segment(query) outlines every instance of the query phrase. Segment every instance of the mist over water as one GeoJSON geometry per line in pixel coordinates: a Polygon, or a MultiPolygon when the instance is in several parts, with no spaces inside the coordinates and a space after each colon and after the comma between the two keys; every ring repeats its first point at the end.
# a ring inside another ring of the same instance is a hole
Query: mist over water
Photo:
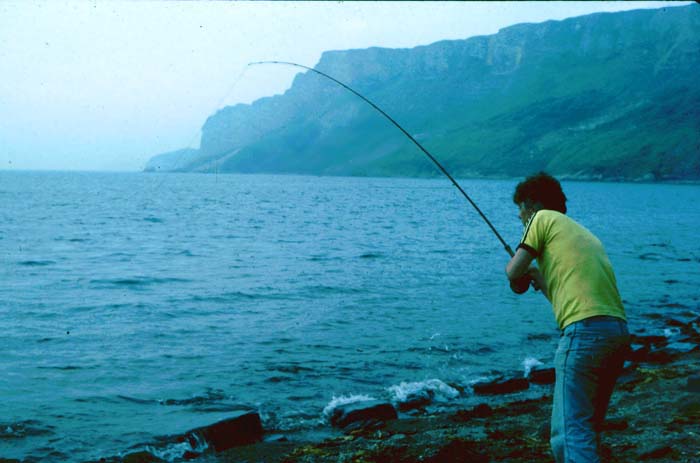
{"type": "MultiPolygon", "coordinates": [[[[166,175],[0,172],[0,316],[4,332],[0,344],[0,457],[79,462],[119,454],[164,435],[175,434],[222,419],[239,410],[259,409],[267,429],[311,429],[322,426],[326,406],[355,396],[394,399],[417,388],[432,389],[441,407],[459,406],[470,399],[452,391],[498,372],[515,372],[552,359],[558,333],[548,304],[540,294],[511,295],[503,270],[508,257],[493,234],[447,180],[176,174],[166,175]]],[[[681,185],[564,183],[570,215],[596,233],[605,244],[616,272],[633,330],[661,330],[645,314],[699,312],[700,256],[695,233],[700,223],[700,186],[681,185]]],[[[516,181],[464,180],[460,182],[511,245],[516,245],[522,230],[510,198],[516,181]]]]}

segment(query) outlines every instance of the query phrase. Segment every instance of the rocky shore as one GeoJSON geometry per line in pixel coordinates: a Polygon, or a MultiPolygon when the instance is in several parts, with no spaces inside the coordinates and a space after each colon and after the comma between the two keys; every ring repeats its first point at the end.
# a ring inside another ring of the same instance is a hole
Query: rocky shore
{"type": "MultiPolygon", "coordinates": [[[[512,402],[493,407],[485,403],[476,407],[447,414],[418,416],[390,421],[351,431],[342,436],[319,442],[295,442],[289,441],[263,442],[230,450],[216,456],[219,462],[398,462],[552,462],[548,445],[551,396],[545,393],[541,398],[512,402]]],[[[604,449],[607,462],[700,462],[700,376],[700,352],[695,351],[668,362],[641,365],[626,374],[613,397],[604,434],[604,449]]]]}
{"type": "MultiPolygon", "coordinates": [[[[263,431],[256,413],[248,413],[232,420],[189,432],[179,440],[195,451],[184,452],[176,461],[193,460],[222,463],[244,462],[291,463],[351,462],[355,463],[412,462],[552,462],[549,447],[549,418],[551,411],[552,369],[539,367],[525,378],[500,378],[490,382],[472,385],[471,391],[460,391],[483,399],[478,405],[460,410],[430,412],[431,391],[424,391],[398,404],[364,402],[339,405],[328,417],[335,430],[324,437],[303,437],[271,430],[263,431]],[[530,387],[527,399],[519,392],[530,387]]],[[[664,336],[633,335],[631,355],[611,401],[603,438],[605,461],[609,463],[638,462],[700,462],[700,317],[693,311],[679,317],[660,320],[666,327],[664,336]]],[[[138,452],[113,461],[136,463],[163,461],[150,453],[138,452]]]]}

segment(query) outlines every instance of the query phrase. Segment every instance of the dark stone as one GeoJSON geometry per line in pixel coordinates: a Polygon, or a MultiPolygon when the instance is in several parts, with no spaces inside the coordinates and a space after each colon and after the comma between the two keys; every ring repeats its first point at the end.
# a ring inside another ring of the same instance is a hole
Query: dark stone
{"type": "Polygon", "coordinates": [[[551,401],[551,397],[544,396],[538,399],[529,399],[509,402],[506,407],[501,408],[501,411],[507,416],[518,416],[527,414],[531,415],[536,413],[542,409],[543,404],[551,401]]]}
{"type": "Polygon", "coordinates": [[[402,401],[397,403],[399,410],[403,412],[415,409],[422,408],[428,405],[432,402],[434,395],[434,391],[424,390],[409,395],[402,401]]]}
{"type": "Polygon", "coordinates": [[[480,449],[482,446],[479,442],[460,439],[456,439],[440,449],[437,454],[422,461],[429,463],[489,463],[490,457],[482,453],[480,449]]]}
{"type": "Polygon", "coordinates": [[[389,403],[372,400],[347,404],[336,407],[333,411],[329,421],[334,427],[345,428],[354,423],[360,425],[363,423],[368,423],[378,421],[382,422],[398,418],[397,413],[393,406],[389,403]]]}
{"type": "Polygon", "coordinates": [[[650,345],[645,345],[640,347],[631,349],[627,359],[632,362],[638,363],[642,363],[667,364],[673,361],[677,357],[680,352],[677,350],[672,349],[665,346],[662,348],[655,348],[650,345]]]}
{"type": "Polygon", "coordinates": [[[687,385],[688,391],[696,393],[700,393],[700,375],[692,375],[688,377],[687,381],[687,385]]]}
{"type": "Polygon", "coordinates": [[[455,421],[461,422],[468,421],[474,418],[486,418],[492,416],[494,412],[490,406],[486,404],[480,404],[469,410],[460,410],[456,412],[452,419],[455,421]]]}
{"type": "Polygon", "coordinates": [[[683,328],[687,327],[687,323],[674,319],[667,319],[665,323],[669,326],[683,328]]]}
{"type": "Polygon", "coordinates": [[[633,391],[638,385],[644,381],[644,376],[635,368],[629,368],[631,369],[626,369],[618,379],[616,384],[620,389],[628,391],[633,391]]]}
{"type": "Polygon", "coordinates": [[[525,390],[529,388],[529,381],[523,378],[516,378],[506,379],[500,378],[496,380],[476,383],[473,386],[474,394],[485,395],[506,394],[525,390]]]}
{"type": "Polygon", "coordinates": [[[204,440],[214,451],[219,452],[233,447],[251,444],[262,440],[263,430],[259,415],[255,412],[243,412],[238,416],[223,420],[208,426],[203,427],[192,430],[187,433],[186,437],[192,448],[196,448],[197,441],[204,440]]]}
{"type": "Polygon", "coordinates": [[[665,321],[667,325],[674,328],[678,328],[682,334],[695,340],[700,334],[696,328],[695,324],[697,323],[697,320],[693,320],[689,322],[686,322],[675,319],[669,319],[665,321]]]}
{"type": "Polygon", "coordinates": [[[122,460],[123,463],[160,463],[165,461],[155,456],[150,453],[145,451],[141,451],[130,454],[124,456],[122,460]]]}
{"type": "Polygon", "coordinates": [[[653,335],[645,336],[631,335],[631,343],[636,344],[640,344],[644,346],[662,347],[668,343],[668,339],[663,336],[655,336],[653,335]]]}
{"type": "Polygon", "coordinates": [[[647,354],[645,362],[652,363],[664,365],[672,362],[677,356],[678,352],[670,350],[664,349],[660,349],[656,350],[653,350],[647,354]]]}
{"type": "Polygon", "coordinates": [[[473,416],[481,418],[489,417],[493,415],[494,412],[492,408],[487,404],[480,404],[478,405],[472,409],[473,416]]]}
{"type": "Polygon", "coordinates": [[[629,424],[628,421],[622,418],[616,419],[609,419],[604,422],[602,426],[602,431],[623,431],[629,428],[629,424]]]}
{"type": "Polygon", "coordinates": [[[641,346],[632,346],[628,354],[627,359],[632,362],[639,363],[645,362],[651,350],[651,346],[643,345],[641,346]]]}
{"type": "Polygon", "coordinates": [[[639,455],[638,460],[650,460],[664,458],[669,456],[674,453],[673,449],[669,446],[662,446],[664,447],[659,447],[645,452],[639,455]]]}
{"type": "Polygon", "coordinates": [[[683,403],[679,408],[673,421],[680,424],[696,424],[700,422],[700,402],[698,399],[683,403]]]}
{"type": "Polygon", "coordinates": [[[529,382],[535,384],[544,385],[553,384],[555,381],[555,368],[546,368],[538,369],[536,368],[531,370],[527,378],[529,382]]]}

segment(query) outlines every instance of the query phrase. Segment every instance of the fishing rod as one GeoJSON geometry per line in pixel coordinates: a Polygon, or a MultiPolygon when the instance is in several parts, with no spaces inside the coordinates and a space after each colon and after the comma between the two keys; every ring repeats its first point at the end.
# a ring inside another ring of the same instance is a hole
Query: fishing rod
{"type": "Polygon", "coordinates": [[[511,247],[505,241],[482,211],[459,184],[433,155],[424,147],[409,133],[388,114],[373,102],[361,94],[344,83],[329,75],[316,69],[302,65],[297,63],[281,61],[261,61],[259,62],[251,62],[247,66],[271,64],[287,65],[302,68],[313,72],[331,80],[359,97],[384,116],[416,145],[439,169],[452,183],[475,209],[490,228],[501,243],[508,254],[513,257],[514,253],[511,247]]]}

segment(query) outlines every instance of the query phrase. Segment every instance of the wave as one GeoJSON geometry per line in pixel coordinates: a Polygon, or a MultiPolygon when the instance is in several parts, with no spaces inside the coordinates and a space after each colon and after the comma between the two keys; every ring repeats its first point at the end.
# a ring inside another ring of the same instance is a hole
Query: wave
{"type": "MultiPolygon", "coordinates": [[[[260,292],[232,291],[219,294],[205,295],[195,295],[187,299],[187,301],[198,302],[223,303],[229,303],[244,300],[295,300],[301,297],[291,293],[279,292],[278,289],[267,287],[253,288],[260,292]]],[[[174,300],[171,302],[180,302],[180,300],[174,300]]]]}
{"type": "Polygon", "coordinates": [[[229,398],[221,391],[210,391],[201,396],[197,395],[184,399],[172,399],[158,400],[159,404],[167,406],[176,406],[199,405],[218,403],[229,398]]]}
{"type": "Polygon", "coordinates": [[[271,383],[276,384],[274,383],[279,383],[291,381],[293,378],[286,376],[273,376],[266,378],[265,381],[271,383]]]}
{"type": "Polygon", "coordinates": [[[343,259],[341,257],[335,256],[318,255],[314,255],[306,259],[307,261],[314,262],[315,262],[338,261],[343,259]]]}
{"type": "Polygon", "coordinates": [[[282,365],[269,367],[269,370],[276,371],[283,373],[293,374],[297,374],[301,372],[310,372],[315,371],[311,368],[307,367],[296,364],[285,364],[287,365],[282,365]]]}
{"type": "Polygon", "coordinates": [[[528,334],[526,338],[528,342],[529,341],[548,341],[552,339],[557,335],[553,333],[538,333],[536,334],[528,334]]]}
{"type": "Polygon", "coordinates": [[[25,260],[27,261],[22,261],[18,262],[18,265],[22,266],[35,267],[39,267],[48,266],[56,264],[56,262],[51,260],[25,260]]]}
{"type": "Polygon", "coordinates": [[[43,423],[37,420],[25,420],[20,422],[4,423],[0,422],[0,440],[11,439],[22,439],[28,437],[52,434],[54,427],[43,423]]]}
{"type": "Polygon", "coordinates": [[[152,399],[143,399],[122,395],[117,395],[116,398],[121,399],[121,400],[142,405],[156,404],[159,401],[152,399]]]}
{"type": "MultiPolygon", "coordinates": [[[[391,386],[385,389],[388,394],[388,400],[400,409],[406,404],[411,404],[418,402],[425,404],[436,402],[448,402],[460,397],[461,391],[456,387],[454,387],[438,379],[427,379],[429,380],[414,382],[401,382],[400,384],[391,386]]],[[[364,394],[333,396],[332,400],[325,406],[322,412],[321,417],[322,422],[328,422],[336,409],[345,405],[378,400],[376,397],[364,394]]]]}
{"type": "Polygon", "coordinates": [[[460,396],[460,391],[438,379],[429,379],[429,380],[417,382],[402,382],[398,385],[392,386],[386,389],[390,394],[392,403],[403,403],[420,398],[430,401],[450,401],[460,396]]]}
{"type": "Polygon", "coordinates": [[[126,278],[102,279],[95,279],[90,281],[91,284],[100,285],[104,285],[120,287],[140,287],[160,284],[175,283],[187,283],[193,280],[171,277],[166,278],[150,277],[146,277],[138,276],[140,277],[126,278]]]}
{"type": "Polygon", "coordinates": [[[91,366],[87,367],[72,365],[67,365],[65,366],[38,366],[37,369],[44,370],[52,370],[67,371],[71,371],[87,369],[93,369],[97,367],[91,366]]]}
{"type": "Polygon", "coordinates": [[[381,253],[369,252],[365,253],[364,253],[359,256],[358,257],[362,259],[373,259],[382,258],[385,256],[381,253]]]}
{"type": "Polygon", "coordinates": [[[362,289],[356,288],[338,286],[320,285],[311,285],[303,288],[304,293],[337,294],[359,294],[364,292],[362,289]]]}

